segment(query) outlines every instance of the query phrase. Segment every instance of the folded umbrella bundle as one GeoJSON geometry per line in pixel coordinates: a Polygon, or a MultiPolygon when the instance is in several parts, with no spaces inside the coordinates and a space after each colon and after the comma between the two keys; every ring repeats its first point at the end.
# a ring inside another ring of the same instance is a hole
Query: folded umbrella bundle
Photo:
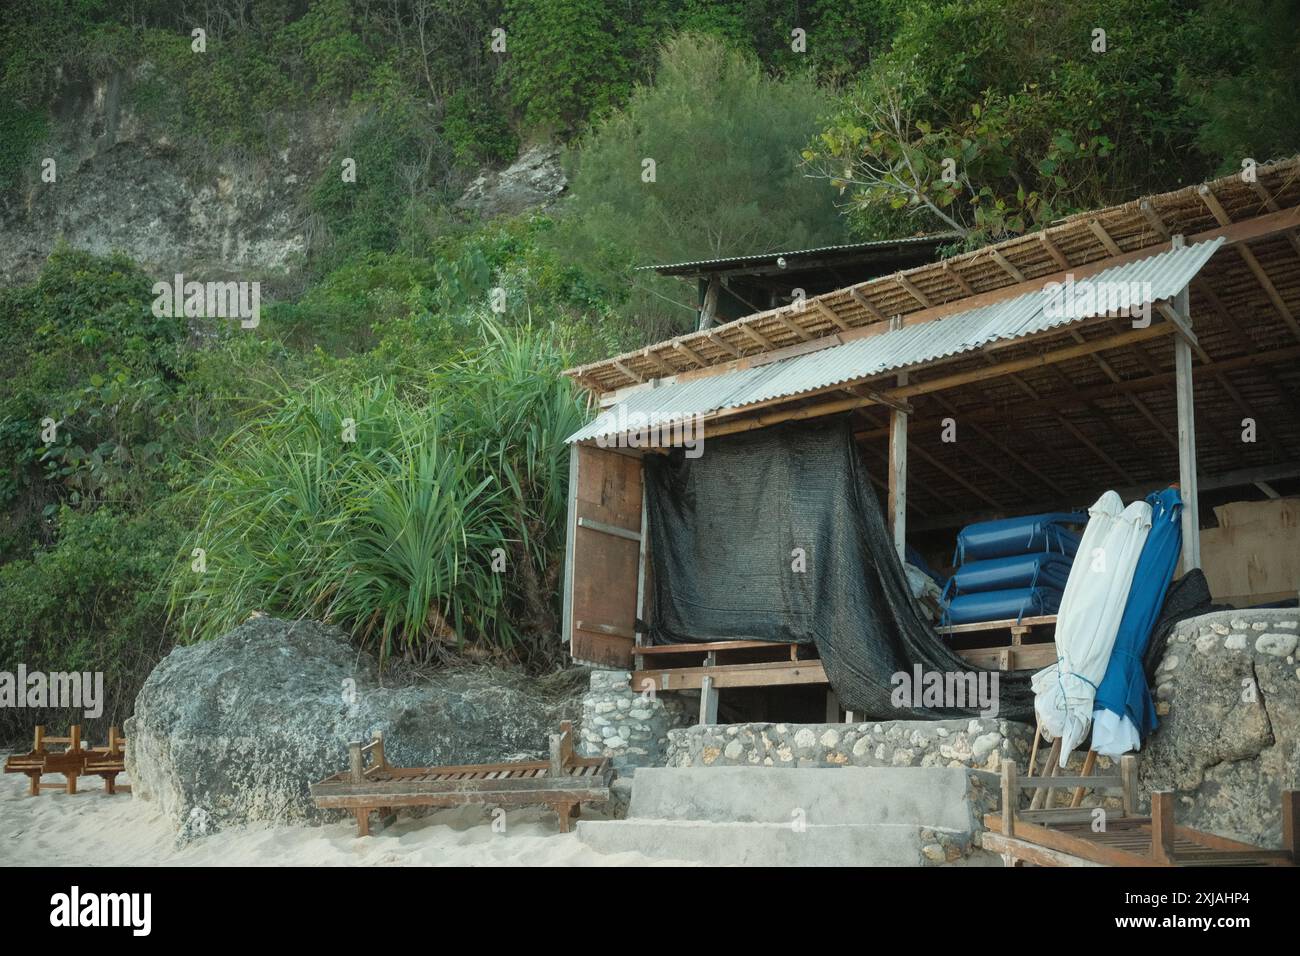
{"type": "Polygon", "coordinates": [[[1071,752],[1089,732],[1096,689],[1104,677],[1139,558],[1151,524],[1151,505],[1145,501],[1135,502],[1125,508],[1119,495],[1109,490],[1089,509],[1089,519],[1061,601],[1056,628],[1057,662],[1034,674],[1035,711],[1046,739],[1061,738],[1060,767],[1065,767],[1071,752]]]}
{"type": "Polygon", "coordinates": [[[1096,694],[1093,719],[1092,749],[1103,755],[1114,757],[1140,749],[1141,742],[1155,728],[1157,720],[1143,667],[1143,655],[1168,591],[1181,549],[1181,522],[1182,502],[1178,488],[1170,487],[1146,497],[1152,511],[1152,523],[1139,558],[1107,668],[1096,694]]]}

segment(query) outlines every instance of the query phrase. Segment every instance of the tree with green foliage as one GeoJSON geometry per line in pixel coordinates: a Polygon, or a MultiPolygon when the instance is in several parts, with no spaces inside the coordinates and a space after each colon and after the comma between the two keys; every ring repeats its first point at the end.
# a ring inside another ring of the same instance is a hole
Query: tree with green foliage
{"type": "MultiPolygon", "coordinates": [[[[610,116],[585,138],[576,152],[572,196],[561,238],[570,242],[574,260],[602,264],[616,285],[628,280],[627,266],[807,247],[837,242],[843,234],[832,191],[799,169],[798,152],[833,101],[804,73],[777,79],[764,74],[756,61],[715,36],[681,35],[664,46],[654,83],[636,87],[626,108],[610,116]]],[[[628,304],[648,333],[688,325],[697,303],[681,283],[638,281],[642,289],[628,304]]]]}
{"type": "Polygon", "coordinates": [[[804,152],[809,168],[832,182],[851,200],[856,231],[868,237],[938,229],[956,230],[973,244],[1038,228],[1060,216],[1203,178],[1224,160],[1191,148],[1198,142],[1214,151],[1243,150],[1248,139],[1273,155],[1288,137],[1291,152],[1299,145],[1293,134],[1273,135],[1278,124],[1265,118],[1295,95],[1279,75],[1262,82],[1249,111],[1255,132],[1248,134],[1231,117],[1235,89],[1244,92],[1250,80],[1220,77],[1202,82],[1199,106],[1189,94],[1210,63],[1216,64],[1240,42],[1234,30],[1225,30],[1224,6],[1216,1],[1199,8],[1166,0],[1090,0],[1065,6],[1040,0],[974,0],[968,3],[926,0],[908,6],[888,50],[844,97],[836,116],[804,152]]]}

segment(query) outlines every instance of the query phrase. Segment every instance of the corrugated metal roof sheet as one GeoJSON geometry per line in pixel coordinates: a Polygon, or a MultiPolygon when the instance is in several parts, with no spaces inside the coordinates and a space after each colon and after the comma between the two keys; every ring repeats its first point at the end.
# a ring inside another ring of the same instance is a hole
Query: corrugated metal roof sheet
{"type": "Polygon", "coordinates": [[[1067,287],[1057,287],[1055,298],[1048,288],[932,321],[879,333],[836,346],[764,365],[679,382],[670,381],[633,391],[566,440],[573,443],[627,431],[629,421],[665,424],[709,413],[787,397],[960,354],[999,341],[1015,339],[1068,325],[1088,318],[1173,297],[1186,286],[1224,241],[1219,238],[1108,269],[1077,283],[1071,296],[1067,287]],[[1107,298],[1103,305],[1094,301],[1101,292],[1107,298]]]}
{"type": "Polygon", "coordinates": [[[658,271],[677,270],[695,267],[714,267],[771,261],[781,257],[820,256],[833,253],[869,252],[876,249],[885,249],[896,246],[921,245],[927,244],[936,245],[958,238],[958,233],[944,233],[931,235],[870,241],[767,253],[641,266],[633,271],[658,271]]]}

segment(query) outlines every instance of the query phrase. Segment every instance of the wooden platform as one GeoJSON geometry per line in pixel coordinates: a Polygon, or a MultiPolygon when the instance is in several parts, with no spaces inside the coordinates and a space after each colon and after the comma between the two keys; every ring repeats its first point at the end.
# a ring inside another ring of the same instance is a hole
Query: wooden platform
{"type": "MultiPolygon", "coordinates": [[[[637,664],[631,686],[636,690],[675,691],[704,689],[707,678],[714,689],[812,684],[828,684],[824,669],[814,646],[755,641],[728,641],[724,642],[637,647],[634,652],[637,664]]],[[[937,629],[942,634],[960,634],[972,647],[953,647],[954,651],[975,667],[1004,671],[1041,669],[1057,661],[1055,642],[1021,643],[1026,636],[1055,623],[1055,616],[1015,620],[937,629]],[[1007,643],[984,646],[984,642],[1004,635],[1007,643]]]]}
{"type": "Polygon", "coordinates": [[[370,835],[369,814],[377,810],[382,820],[392,819],[394,808],[406,806],[450,807],[475,804],[489,806],[548,804],[558,812],[561,832],[567,832],[582,803],[607,801],[612,771],[607,758],[578,756],[574,751],[572,726],[567,720],[561,724],[561,734],[552,736],[550,760],[436,767],[397,768],[386,763],[382,734],[376,734],[371,744],[350,744],[350,768],[311,786],[309,791],[318,807],[350,810],[356,816],[359,836],[370,835]],[[368,767],[364,763],[367,753],[372,758],[368,767]]]}
{"type": "Polygon", "coordinates": [[[1002,671],[1027,670],[1038,670],[1057,662],[1056,646],[1053,639],[1057,615],[1037,616],[941,627],[936,628],[937,633],[946,638],[955,652],[977,667],[1002,671]]]}

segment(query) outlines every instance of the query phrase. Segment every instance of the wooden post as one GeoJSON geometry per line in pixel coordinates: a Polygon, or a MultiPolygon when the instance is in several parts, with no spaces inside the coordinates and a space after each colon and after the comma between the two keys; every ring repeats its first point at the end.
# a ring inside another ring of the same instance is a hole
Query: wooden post
{"type": "Polygon", "coordinates": [[[721,279],[717,275],[709,277],[699,316],[698,330],[702,331],[712,327],[715,323],[721,284],[721,279]]]}
{"type": "MultiPolygon", "coordinates": [[[[1192,358],[1191,346],[1181,334],[1174,337],[1175,379],[1177,411],[1177,433],[1179,449],[1179,483],[1183,506],[1181,517],[1182,542],[1181,565],[1183,574],[1200,566],[1200,552],[1196,438],[1195,433],[1192,358]]],[[[1192,327],[1189,290],[1185,287],[1174,299],[1173,309],[1188,327],[1192,327]]],[[[1177,234],[1173,239],[1173,248],[1181,248],[1184,244],[1183,236],[1177,234]]]]}
{"type": "MultiPolygon", "coordinates": [[[[1057,737],[1053,742],[1047,756],[1047,762],[1039,779],[1043,779],[1056,776],[1059,770],[1058,765],[1061,752],[1061,738],[1057,737]]],[[[1042,809],[1046,806],[1050,807],[1049,797],[1053,794],[1048,787],[1038,787],[1035,791],[1031,801],[1031,809],[1035,810],[1042,809]]]]}
{"type": "Polygon", "coordinates": [[[1002,796],[1002,831],[1004,836],[1009,838],[1014,836],[1014,822],[1017,796],[1016,781],[1016,766],[1013,760],[1004,759],[1002,763],[1002,776],[1001,780],[1002,796]]]}
{"type": "Polygon", "coordinates": [[[571,651],[574,632],[573,627],[574,566],[576,541],[576,504],[578,489],[579,447],[576,443],[569,447],[569,466],[567,496],[567,509],[565,543],[565,560],[563,578],[562,609],[562,641],[569,644],[571,651]]]}
{"type": "Polygon", "coordinates": [[[1291,854],[1293,864],[1300,865],[1300,801],[1295,790],[1283,790],[1282,795],[1282,849],[1288,850],[1291,854]]]}
{"type": "Polygon", "coordinates": [[[363,763],[362,746],[360,742],[352,742],[348,744],[349,750],[350,778],[353,783],[359,783],[363,782],[363,763]]]}
{"type": "Polygon", "coordinates": [[[1156,862],[1171,865],[1174,861],[1175,824],[1174,819],[1174,793],[1170,791],[1157,791],[1152,793],[1151,820],[1151,853],[1156,862]]]}
{"type": "MultiPolygon", "coordinates": [[[[718,713],[719,695],[717,690],[713,685],[713,679],[710,675],[701,678],[699,724],[704,725],[711,725],[718,723],[718,713]]],[[[715,654],[708,654],[706,658],[706,666],[711,666],[716,660],[715,654]]]]}
{"type": "Polygon", "coordinates": [[[841,710],[838,697],[833,689],[828,688],[826,692],[825,711],[825,723],[840,723],[841,710]]]}
{"type": "Polygon", "coordinates": [[[1120,773],[1121,779],[1123,812],[1126,817],[1137,815],[1137,757],[1133,754],[1126,754],[1120,757],[1120,773]]]}
{"type": "Polygon", "coordinates": [[[564,777],[563,734],[552,734],[549,738],[549,761],[548,776],[558,779],[564,777]]]}
{"type": "MultiPolygon", "coordinates": [[[[1081,772],[1081,776],[1091,776],[1098,756],[1095,750],[1090,749],[1086,754],[1083,766],[1081,772]]],[[[1081,806],[1085,791],[1085,787],[1080,786],[1075,788],[1070,805],[1071,808],[1077,808],[1081,806]]]]}
{"type": "Polygon", "coordinates": [[[373,733],[372,762],[372,766],[379,767],[387,767],[384,749],[383,739],[383,735],[381,731],[376,731],[373,733]]]}
{"type": "MultiPolygon", "coordinates": [[[[907,461],[907,413],[891,408],[890,420],[888,495],[888,520],[895,547],[901,560],[906,561],[906,483],[907,461]]],[[[897,380],[899,386],[906,386],[908,382],[907,372],[899,372],[897,380]]]]}

